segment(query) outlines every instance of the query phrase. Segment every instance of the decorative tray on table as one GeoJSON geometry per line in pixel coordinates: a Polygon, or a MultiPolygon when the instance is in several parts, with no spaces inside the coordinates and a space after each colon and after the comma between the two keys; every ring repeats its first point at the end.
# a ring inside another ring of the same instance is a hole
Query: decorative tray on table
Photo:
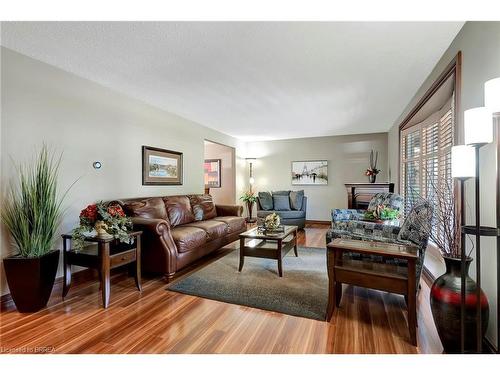
{"type": "Polygon", "coordinates": [[[259,232],[266,234],[275,234],[284,233],[285,230],[283,225],[279,225],[278,227],[270,229],[271,228],[267,228],[263,225],[259,225],[257,228],[259,232]]]}

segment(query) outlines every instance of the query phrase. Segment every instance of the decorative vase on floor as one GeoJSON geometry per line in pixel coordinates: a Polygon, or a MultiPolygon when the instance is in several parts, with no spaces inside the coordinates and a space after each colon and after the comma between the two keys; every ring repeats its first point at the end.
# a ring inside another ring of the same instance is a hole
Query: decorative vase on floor
{"type": "MultiPolygon", "coordinates": [[[[461,349],[460,337],[461,321],[461,259],[448,257],[443,257],[446,267],[446,273],[435,280],[432,286],[430,295],[431,309],[435,324],[445,352],[448,353],[460,353],[461,349]]],[[[465,351],[474,351],[476,347],[476,282],[470,278],[468,274],[472,258],[468,257],[466,263],[466,297],[465,320],[465,351]]],[[[489,315],[489,306],[487,298],[483,291],[481,291],[482,333],[484,337],[487,328],[489,315]]]]}
{"type": "Polygon", "coordinates": [[[59,258],[59,250],[54,250],[40,257],[27,258],[19,256],[8,257],[3,260],[7,282],[9,287],[11,296],[19,312],[34,312],[38,311],[46,306],[50,297],[53,287],[58,266],[59,258]]]}

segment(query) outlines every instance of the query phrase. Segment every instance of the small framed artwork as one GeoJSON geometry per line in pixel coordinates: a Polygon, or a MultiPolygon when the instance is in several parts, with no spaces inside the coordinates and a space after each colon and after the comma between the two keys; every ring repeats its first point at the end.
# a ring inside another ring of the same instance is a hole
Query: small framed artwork
{"type": "Polygon", "coordinates": [[[204,163],[204,176],[205,188],[221,188],[221,159],[206,159],[204,163]]]}
{"type": "Polygon", "coordinates": [[[142,146],[142,185],[182,185],[183,181],[183,154],[180,152],[173,151],[147,146],[142,146]]]}
{"type": "Polygon", "coordinates": [[[291,166],[291,173],[292,185],[328,185],[328,161],[324,160],[314,160],[312,161],[292,161],[291,166]]]}

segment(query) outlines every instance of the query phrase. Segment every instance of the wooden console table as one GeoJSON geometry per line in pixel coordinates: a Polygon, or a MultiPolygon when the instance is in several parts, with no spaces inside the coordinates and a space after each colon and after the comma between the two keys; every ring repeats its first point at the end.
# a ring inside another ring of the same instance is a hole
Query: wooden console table
{"type": "Polygon", "coordinates": [[[386,183],[346,183],[345,186],[347,191],[348,197],[348,209],[366,209],[371,199],[375,194],[383,192],[387,192],[394,193],[394,183],[384,182],[386,183]]]}
{"type": "Polygon", "coordinates": [[[331,320],[335,307],[339,307],[342,295],[342,283],[380,290],[404,295],[407,302],[409,334],[411,343],[417,346],[416,331],[417,322],[416,313],[416,273],[417,247],[380,242],[375,242],[346,239],[334,239],[327,247],[327,266],[329,281],[329,292],[327,312],[327,321],[331,320]],[[408,267],[403,267],[392,264],[380,263],[369,260],[358,260],[343,256],[345,252],[356,253],[402,259],[407,261],[408,267]]]}
{"type": "Polygon", "coordinates": [[[67,294],[71,284],[71,266],[74,265],[96,269],[99,273],[100,278],[103,304],[104,308],[108,308],[110,293],[110,270],[128,264],[136,263],[135,278],[136,288],[141,292],[141,237],[142,231],[133,231],[128,234],[135,239],[132,245],[121,243],[112,238],[108,239],[104,239],[95,237],[89,237],[84,240],[87,242],[96,243],[97,246],[93,245],[87,246],[80,249],[71,249],[72,234],[62,234],[63,244],[64,281],[62,297],[64,298],[67,294]]]}

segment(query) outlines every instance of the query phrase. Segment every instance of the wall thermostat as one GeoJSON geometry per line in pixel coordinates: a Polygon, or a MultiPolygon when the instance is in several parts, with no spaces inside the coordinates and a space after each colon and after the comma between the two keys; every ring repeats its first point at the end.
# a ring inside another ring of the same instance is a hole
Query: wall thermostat
{"type": "Polygon", "coordinates": [[[102,165],[101,162],[97,161],[96,160],[93,164],[94,169],[100,169],[102,165]]]}

